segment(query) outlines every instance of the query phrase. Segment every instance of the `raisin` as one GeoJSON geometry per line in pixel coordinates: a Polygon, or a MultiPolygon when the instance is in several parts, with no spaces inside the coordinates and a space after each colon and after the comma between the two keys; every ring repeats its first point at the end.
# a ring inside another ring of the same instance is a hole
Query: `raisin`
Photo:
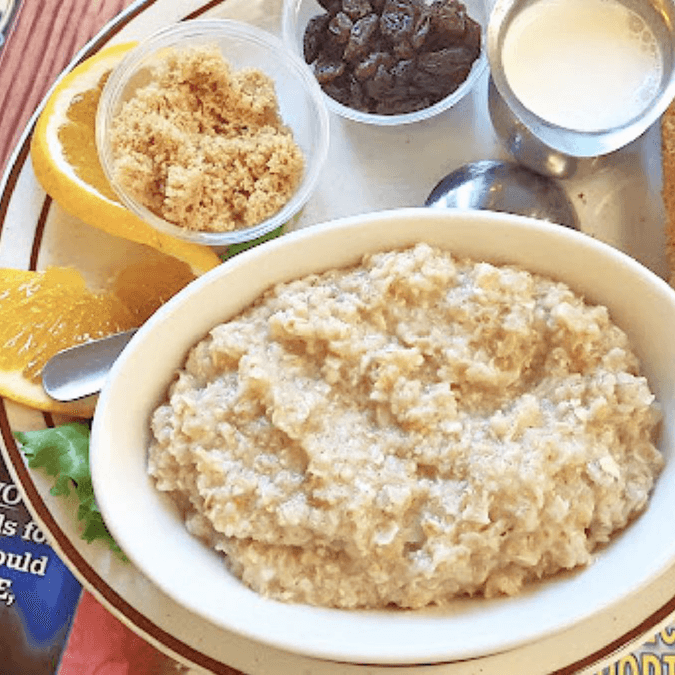
{"type": "Polygon", "coordinates": [[[449,89],[445,95],[447,95],[459,87],[467,78],[470,72],[471,68],[470,64],[458,64],[455,68],[446,72],[447,81],[449,85],[449,89]]]}
{"type": "Polygon", "coordinates": [[[465,34],[467,23],[467,18],[464,7],[450,0],[445,2],[438,0],[431,5],[429,10],[430,16],[430,35],[427,44],[428,49],[433,50],[447,46],[461,41],[465,34]]]}
{"type": "Polygon", "coordinates": [[[416,51],[409,40],[405,39],[395,42],[392,50],[392,54],[399,60],[407,60],[413,58],[415,55],[416,51]]]}
{"type": "Polygon", "coordinates": [[[341,4],[340,0],[318,0],[318,2],[330,15],[334,15],[340,10],[341,4]]]}
{"type": "Polygon", "coordinates": [[[369,55],[355,67],[354,72],[356,78],[361,81],[374,77],[380,65],[383,65],[386,69],[392,63],[392,59],[391,55],[385,52],[374,52],[369,55]]]}
{"type": "Polygon", "coordinates": [[[366,54],[374,33],[377,31],[379,19],[378,15],[373,13],[366,16],[356,21],[353,25],[349,39],[344,52],[344,58],[348,61],[353,61],[362,57],[366,54]]]}
{"type": "Polygon", "coordinates": [[[364,92],[361,84],[353,75],[349,82],[349,99],[347,105],[357,110],[366,111],[368,107],[367,104],[367,98],[364,92]]]}
{"type": "Polygon", "coordinates": [[[409,0],[387,0],[380,19],[380,32],[394,42],[411,36],[416,22],[415,8],[413,3],[409,0]]]}
{"type": "Polygon", "coordinates": [[[349,40],[353,24],[352,20],[343,12],[339,12],[328,22],[328,29],[334,36],[339,43],[344,44],[349,40]]]}
{"type": "Polygon", "coordinates": [[[372,12],[372,8],[370,2],[367,0],[342,0],[342,11],[350,17],[354,22],[364,17],[372,12]]]}
{"type": "Polygon", "coordinates": [[[321,53],[317,59],[314,66],[314,72],[317,79],[320,84],[325,84],[332,81],[344,73],[345,68],[345,64],[341,61],[321,53]]]}
{"type": "Polygon", "coordinates": [[[409,60],[402,60],[397,62],[389,71],[393,79],[393,88],[401,90],[399,89],[407,88],[408,83],[410,82],[415,69],[414,61],[411,59],[409,60]]]}
{"type": "Polygon", "coordinates": [[[391,100],[410,100],[413,91],[410,85],[412,74],[412,70],[410,73],[402,72],[393,69],[389,71],[392,76],[392,85],[390,91],[391,100]]]}
{"type": "Polygon", "coordinates": [[[305,61],[309,64],[313,63],[319,54],[324,38],[324,33],[330,19],[330,14],[323,14],[312,17],[309,21],[303,36],[303,54],[305,61]]]}
{"type": "Polygon", "coordinates": [[[364,86],[364,90],[368,96],[377,100],[385,100],[388,96],[391,90],[393,82],[393,78],[384,64],[380,64],[377,69],[373,77],[365,81],[364,86]]]}
{"type": "Polygon", "coordinates": [[[424,43],[431,29],[431,14],[427,11],[423,11],[417,21],[410,40],[411,44],[415,50],[420,50],[424,43]]]}
{"type": "Polygon", "coordinates": [[[445,80],[434,75],[426,71],[417,68],[411,77],[412,90],[419,95],[435,95],[439,96],[447,90],[448,86],[445,80]]]}
{"type": "Polygon", "coordinates": [[[454,70],[455,66],[469,64],[473,61],[471,52],[467,48],[463,47],[449,47],[438,51],[425,53],[420,55],[417,60],[418,68],[435,76],[442,77],[454,70]]]}

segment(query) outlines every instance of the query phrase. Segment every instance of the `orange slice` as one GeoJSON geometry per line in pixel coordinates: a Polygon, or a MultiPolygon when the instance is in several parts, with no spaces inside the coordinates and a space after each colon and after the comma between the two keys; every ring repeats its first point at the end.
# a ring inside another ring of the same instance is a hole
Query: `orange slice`
{"type": "Polygon", "coordinates": [[[188,265],[170,257],[133,264],[120,272],[107,291],[97,292],[90,291],[81,273],[74,268],[54,267],[38,272],[10,269],[0,269],[0,395],[36,409],[79,417],[89,417],[94,413],[95,397],[66,403],[53,400],[45,393],[41,383],[41,371],[48,359],[62,349],[141,325],[163,302],[195,278],[188,265]]]}
{"type": "Polygon", "coordinates": [[[37,122],[31,144],[31,157],[36,178],[46,192],[67,212],[88,224],[120,237],[147,245],[187,263],[195,274],[200,274],[218,265],[220,260],[211,248],[183,241],[159,232],[133,214],[119,202],[105,176],[97,155],[95,140],[95,113],[102,89],[111,70],[136,43],[124,43],[106,48],[77,66],[59,82],[51,94],[37,122]]]}
{"type": "Polygon", "coordinates": [[[140,325],[153,314],[155,310],[195,278],[189,267],[169,258],[159,258],[155,260],[145,260],[132,264],[121,270],[111,284],[111,291],[122,301],[132,314],[136,325],[140,325]]]}
{"type": "Polygon", "coordinates": [[[42,387],[40,379],[42,367],[51,356],[61,349],[118,331],[132,328],[135,324],[133,314],[120,299],[110,293],[93,293],[87,287],[81,274],[73,268],[51,268],[43,272],[6,269],[0,271],[0,395],[41,410],[85,416],[93,411],[93,401],[85,400],[62,404],[47,396],[42,387]]]}

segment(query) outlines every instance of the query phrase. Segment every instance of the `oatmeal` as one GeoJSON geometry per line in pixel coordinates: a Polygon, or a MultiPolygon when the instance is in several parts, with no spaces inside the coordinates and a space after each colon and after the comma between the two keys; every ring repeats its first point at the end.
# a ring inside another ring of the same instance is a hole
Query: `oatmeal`
{"type": "Polygon", "coordinates": [[[288,202],[300,183],[304,167],[304,157],[291,132],[280,117],[274,81],[256,68],[233,71],[216,47],[202,47],[173,52],[155,69],[153,82],[136,90],[134,97],[124,103],[113,121],[111,144],[116,178],[132,197],[162,218],[186,229],[208,231],[229,231],[255,225],[276,213],[288,202]]]}
{"type": "Polygon", "coordinates": [[[345,608],[397,606],[414,609],[462,595],[514,595],[528,582],[589,563],[594,551],[644,509],[664,459],[653,443],[661,414],[624,332],[612,323],[605,307],[588,305],[565,285],[516,268],[454,258],[451,254],[421,243],[409,249],[368,255],[357,267],[326,272],[275,286],[242,313],[217,327],[191,350],[163,405],[154,412],[148,466],[159,490],[169,492],[183,509],[187,528],[223,554],[231,571],[257,592],[282,600],[345,608]]]}

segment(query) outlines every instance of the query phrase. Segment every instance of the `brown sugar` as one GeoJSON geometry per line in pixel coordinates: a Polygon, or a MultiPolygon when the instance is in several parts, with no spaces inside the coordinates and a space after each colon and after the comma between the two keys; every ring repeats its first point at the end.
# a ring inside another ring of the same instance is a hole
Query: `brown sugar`
{"type": "Polygon", "coordinates": [[[216,47],[201,47],[174,51],[155,69],[153,82],[137,90],[133,98],[124,103],[112,124],[112,143],[115,176],[121,186],[136,200],[164,219],[187,229],[218,232],[230,231],[258,224],[278,211],[287,203],[297,188],[303,173],[304,157],[291,132],[281,119],[273,80],[257,69],[233,70],[216,47]]]}

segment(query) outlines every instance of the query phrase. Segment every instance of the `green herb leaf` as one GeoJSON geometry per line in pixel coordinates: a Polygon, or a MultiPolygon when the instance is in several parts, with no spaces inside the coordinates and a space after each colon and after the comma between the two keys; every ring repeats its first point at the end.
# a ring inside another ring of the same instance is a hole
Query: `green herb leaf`
{"type": "Polygon", "coordinates": [[[280,236],[283,232],[285,225],[284,224],[259,238],[251,241],[230,245],[227,249],[221,256],[221,260],[225,261],[243,251],[256,246],[267,241],[280,236]]]}
{"type": "Polygon", "coordinates": [[[41,468],[50,476],[56,478],[50,492],[54,496],[69,496],[73,488],[80,503],[77,512],[77,518],[85,524],[81,537],[89,543],[95,540],[101,540],[108,545],[110,549],[126,561],[127,559],[108,531],[95,501],[89,463],[89,444],[90,430],[86,424],[75,422],[51,428],[25,432],[15,432],[15,436],[21,445],[21,449],[27,458],[29,467],[36,469],[41,468]]]}

